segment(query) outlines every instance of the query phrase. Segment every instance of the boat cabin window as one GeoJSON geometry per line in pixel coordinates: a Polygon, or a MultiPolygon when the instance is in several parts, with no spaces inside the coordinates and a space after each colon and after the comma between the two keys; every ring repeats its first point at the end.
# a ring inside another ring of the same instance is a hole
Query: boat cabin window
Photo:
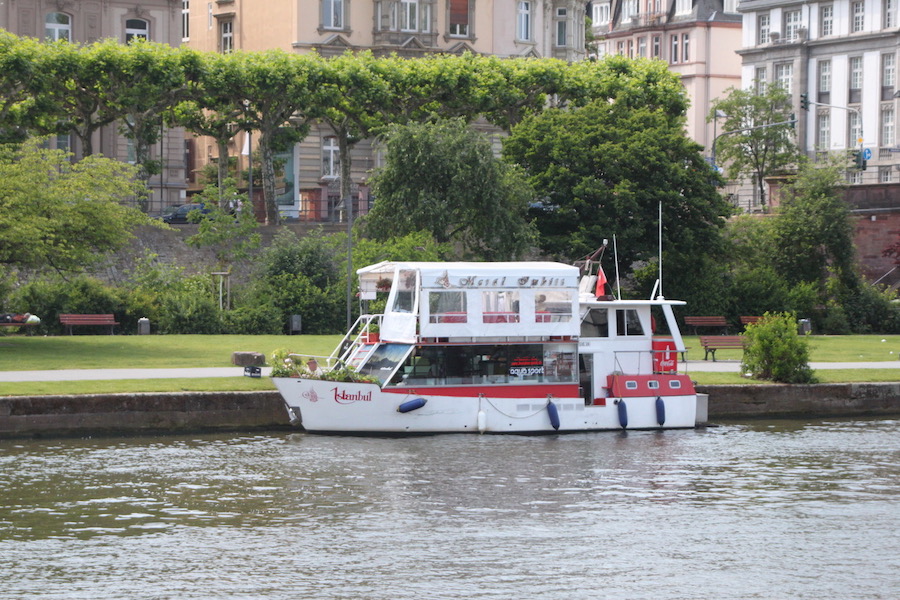
{"type": "Polygon", "coordinates": [[[359,369],[359,373],[377,377],[383,385],[397,369],[398,365],[404,361],[410,353],[413,347],[411,344],[388,343],[379,345],[372,353],[369,358],[359,369]]]}
{"type": "Polygon", "coordinates": [[[609,337],[609,310],[605,308],[592,308],[586,314],[581,325],[581,337],[609,337]]]}
{"type": "Polygon", "coordinates": [[[520,295],[518,291],[501,290],[503,291],[486,291],[482,292],[482,297],[483,323],[520,323],[520,295]]]}
{"type": "Polygon", "coordinates": [[[637,310],[634,309],[616,310],[617,328],[617,336],[636,336],[645,335],[637,310]]]}
{"type": "Polygon", "coordinates": [[[393,312],[410,313],[414,312],[415,302],[415,295],[417,282],[416,271],[412,270],[399,270],[399,276],[394,284],[395,294],[390,310],[393,312]]]}
{"type": "Polygon", "coordinates": [[[467,323],[467,314],[466,293],[463,291],[433,291],[428,293],[429,313],[429,323],[467,323]]]}
{"type": "Polygon", "coordinates": [[[535,293],[535,322],[569,322],[572,318],[572,294],[570,291],[548,290],[537,290],[535,293]]]}
{"type": "Polygon", "coordinates": [[[576,350],[574,344],[519,344],[515,345],[480,345],[419,347],[407,357],[391,381],[392,385],[402,386],[441,385],[470,385],[557,382],[573,383],[577,381],[576,350]]]}

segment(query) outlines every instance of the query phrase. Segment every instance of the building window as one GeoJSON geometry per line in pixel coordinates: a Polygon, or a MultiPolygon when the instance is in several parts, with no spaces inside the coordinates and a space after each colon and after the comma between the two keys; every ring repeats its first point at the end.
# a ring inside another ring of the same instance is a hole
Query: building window
{"type": "Polygon", "coordinates": [[[220,51],[223,53],[231,53],[234,49],[234,24],[232,20],[226,20],[221,22],[219,26],[220,30],[220,51]]]}
{"type": "Polygon", "coordinates": [[[654,36],[652,42],[652,49],[653,55],[652,53],[653,58],[661,58],[661,40],[660,36],[654,36]]]}
{"type": "Polygon", "coordinates": [[[322,25],[324,29],[343,29],[344,17],[344,4],[343,0],[322,0],[323,21],[322,25]]]}
{"type": "Polygon", "coordinates": [[[670,41],[671,42],[670,49],[670,63],[677,63],[679,59],[679,42],[678,35],[676,34],[671,36],[670,41]]]}
{"type": "Polygon", "coordinates": [[[567,9],[559,6],[556,10],[556,36],[555,45],[559,47],[563,47],[567,46],[567,9]]]}
{"type": "Polygon", "coordinates": [[[532,25],[531,18],[531,2],[526,0],[519,0],[517,7],[517,39],[525,41],[531,41],[531,29],[532,25]]]}
{"type": "Polygon", "coordinates": [[[792,88],[793,67],[793,63],[783,63],[775,65],[775,83],[786,91],[791,92],[792,88]]]}
{"type": "Polygon", "coordinates": [[[855,110],[849,112],[848,119],[848,147],[855,147],[862,143],[862,131],[860,114],[855,110]]]}
{"type": "Polygon", "coordinates": [[[336,179],[340,177],[340,168],[339,149],[336,137],[324,137],[322,149],[322,174],[323,178],[336,179]]]}
{"type": "Polygon", "coordinates": [[[738,3],[738,0],[724,0],[724,5],[723,9],[725,13],[738,13],[737,7],[738,3]]]}
{"type": "Polygon", "coordinates": [[[690,39],[689,38],[689,34],[685,33],[682,37],[682,62],[688,62],[690,58],[689,53],[690,44],[689,46],[690,39]]]}
{"type": "Polygon", "coordinates": [[[852,12],[851,33],[859,32],[863,31],[865,14],[865,5],[864,1],[856,1],[858,2],[853,2],[851,8],[852,12]]]}
{"type": "Polygon", "coordinates": [[[767,13],[763,15],[759,15],[757,22],[758,35],[757,44],[765,44],[769,42],[770,30],[770,17],[767,13]]]}
{"type": "Polygon", "coordinates": [[[608,24],[610,20],[610,6],[607,2],[602,4],[597,4],[593,5],[593,25],[601,25],[608,24]]]}
{"type": "Polygon", "coordinates": [[[892,183],[892,174],[893,166],[883,166],[879,168],[879,179],[880,183],[892,183]]]}
{"type": "Polygon", "coordinates": [[[647,54],[647,41],[645,37],[638,38],[638,56],[641,58],[646,58],[647,54]]]}
{"type": "Polygon", "coordinates": [[[125,23],[125,42],[128,43],[136,39],[149,40],[149,24],[146,20],[140,19],[128,19],[125,23]]]}
{"type": "Polygon", "coordinates": [[[891,53],[882,55],[882,87],[889,88],[893,88],[895,84],[895,54],[891,53]]]}
{"type": "Polygon", "coordinates": [[[617,54],[621,56],[624,56],[625,52],[625,46],[624,41],[618,41],[617,44],[617,54]]]}
{"type": "Polygon", "coordinates": [[[862,184],[862,172],[857,170],[851,170],[847,172],[847,180],[849,184],[862,184]]]}
{"type": "Polygon", "coordinates": [[[825,5],[820,8],[820,37],[825,37],[833,34],[834,20],[834,14],[833,5],[825,5]]]}
{"type": "Polygon", "coordinates": [[[860,90],[862,86],[863,68],[863,62],[862,57],[852,57],[850,60],[850,75],[849,86],[851,90],[860,90]]]}
{"type": "Polygon", "coordinates": [[[892,106],[887,106],[882,108],[881,117],[881,138],[880,147],[893,147],[895,143],[894,136],[894,110],[892,106]]]}
{"type": "Polygon", "coordinates": [[[766,93],[767,79],[767,67],[757,67],[755,71],[755,79],[756,91],[757,95],[763,95],[766,93]]]}
{"type": "Polygon", "coordinates": [[[450,0],[449,5],[450,9],[449,22],[449,35],[452,37],[469,37],[469,4],[468,0],[450,0]]]}
{"type": "Polygon", "coordinates": [[[72,41],[71,31],[72,27],[70,16],[63,13],[47,13],[45,20],[45,39],[48,41],[57,41],[59,40],[72,41]]]}
{"type": "Polygon", "coordinates": [[[821,93],[826,93],[830,92],[831,86],[831,60],[820,60],[818,63],[818,91],[821,93]]]}
{"type": "Polygon", "coordinates": [[[638,7],[637,0],[623,0],[622,9],[622,22],[627,22],[638,15],[638,7]]]}
{"type": "Polygon", "coordinates": [[[188,41],[190,37],[190,0],[182,0],[181,17],[181,21],[182,41],[188,41]]]}
{"type": "Polygon", "coordinates": [[[416,31],[418,15],[418,0],[401,0],[400,5],[400,31],[416,31]]]}
{"type": "Polygon", "coordinates": [[[883,28],[893,28],[897,26],[897,13],[896,8],[897,4],[897,0],[883,0],[883,28]]]}
{"type": "Polygon", "coordinates": [[[817,115],[817,132],[816,147],[820,150],[828,150],[831,144],[830,137],[830,114],[827,112],[823,112],[817,115]]]}
{"type": "Polygon", "coordinates": [[[692,7],[692,0],[676,0],[675,7],[675,15],[681,15],[690,14],[692,7]]]}
{"type": "Polygon", "coordinates": [[[627,55],[629,59],[633,59],[634,57],[634,40],[630,38],[627,42],[627,55]]]}
{"type": "Polygon", "coordinates": [[[799,40],[799,31],[801,20],[801,14],[799,10],[792,10],[784,12],[784,39],[788,42],[795,42],[799,40]]]}

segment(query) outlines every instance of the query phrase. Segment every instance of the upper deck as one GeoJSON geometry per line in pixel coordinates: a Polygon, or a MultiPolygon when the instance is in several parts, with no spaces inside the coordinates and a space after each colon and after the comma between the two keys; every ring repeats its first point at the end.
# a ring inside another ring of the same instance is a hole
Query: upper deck
{"type": "Polygon", "coordinates": [[[418,335],[424,338],[468,338],[529,337],[546,338],[560,336],[577,337],[580,329],[578,303],[579,271],[576,267],[552,262],[451,263],[423,262],[383,262],[358,270],[361,299],[374,299],[376,292],[389,292],[381,330],[382,340],[415,343],[418,335]]]}

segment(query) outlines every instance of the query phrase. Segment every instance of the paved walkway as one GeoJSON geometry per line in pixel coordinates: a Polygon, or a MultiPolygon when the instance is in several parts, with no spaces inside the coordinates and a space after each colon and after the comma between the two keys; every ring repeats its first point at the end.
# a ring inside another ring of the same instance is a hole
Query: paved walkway
{"type": "MultiPolygon", "coordinates": [[[[141,379],[192,378],[231,377],[243,377],[243,367],[224,367],[220,368],[177,368],[155,369],[97,369],[22,371],[0,371],[0,382],[59,381],[93,380],[141,379]]],[[[895,361],[862,363],[858,362],[814,362],[809,365],[814,369],[900,369],[900,360],[895,361]]],[[[683,367],[686,372],[739,372],[740,361],[717,361],[689,360],[683,367]]],[[[270,368],[262,367],[262,376],[268,376],[270,368]]],[[[900,370],[897,378],[900,380],[900,370]]]]}

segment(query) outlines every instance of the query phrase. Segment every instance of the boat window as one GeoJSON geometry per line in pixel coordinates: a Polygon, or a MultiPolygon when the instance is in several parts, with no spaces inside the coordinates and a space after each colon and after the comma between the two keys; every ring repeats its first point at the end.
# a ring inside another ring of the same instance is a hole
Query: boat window
{"type": "Polygon", "coordinates": [[[395,284],[395,294],[391,310],[394,312],[411,313],[414,309],[414,305],[416,285],[416,271],[412,270],[399,270],[399,279],[395,284]]]}
{"type": "Polygon", "coordinates": [[[648,388],[651,389],[659,389],[660,386],[658,381],[654,380],[650,380],[649,382],[648,380],[648,388]]]}
{"type": "Polygon", "coordinates": [[[482,291],[483,323],[520,323],[520,295],[518,291],[512,291],[505,290],[501,291],[482,291]]]}
{"type": "Polygon", "coordinates": [[[677,380],[670,380],[669,383],[669,387],[673,389],[680,389],[681,387],[681,381],[677,380]]]}
{"type": "Polygon", "coordinates": [[[633,380],[628,380],[624,383],[626,383],[626,389],[631,390],[635,390],[639,387],[638,386],[637,382],[633,380]]]}
{"type": "Polygon", "coordinates": [[[413,345],[407,344],[388,343],[380,345],[374,350],[367,361],[358,369],[361,374],[377,376],[382,385],[388,380],[395,371],[400,363],[404,361],[411,352],[413,345]]]}
{"type": "Polygon", "coordinates": [[[608,315],[609,311],[605,308],[592,308],[586,314],[581,325],[581,337],[609,337],[609,332],[608,321],[609,317],[608,315]]]}
{"type": "Polygon", "coordinates": [[[576,350],[574,344],[517,344],[513,345],[471,345],[461,346],[419,347],[407,357],[391,381],[391,385],[404,386],[443,385],[470,385],[557,382],[573,383],[577,381],[576,350]]]}
{"type": "Polygon", "coordinates": [[[616,310],[617,326],[617,336],[637,336],[644,335],[644,333],[637,310],[634,309],[616,310]]]}
{"type": "Polygon", "coordinates": [[[572,317],[572,293],[569,291],[551,290],[535,290],[535,322],[569,322],[572,317]]]}
{"type": "Polygon", "coordinates": [[[430,314],[429,323],[467,323],[467,314],[466,293],[463,291],[433,291],[428,293],[429,312],[430,314]]]}

